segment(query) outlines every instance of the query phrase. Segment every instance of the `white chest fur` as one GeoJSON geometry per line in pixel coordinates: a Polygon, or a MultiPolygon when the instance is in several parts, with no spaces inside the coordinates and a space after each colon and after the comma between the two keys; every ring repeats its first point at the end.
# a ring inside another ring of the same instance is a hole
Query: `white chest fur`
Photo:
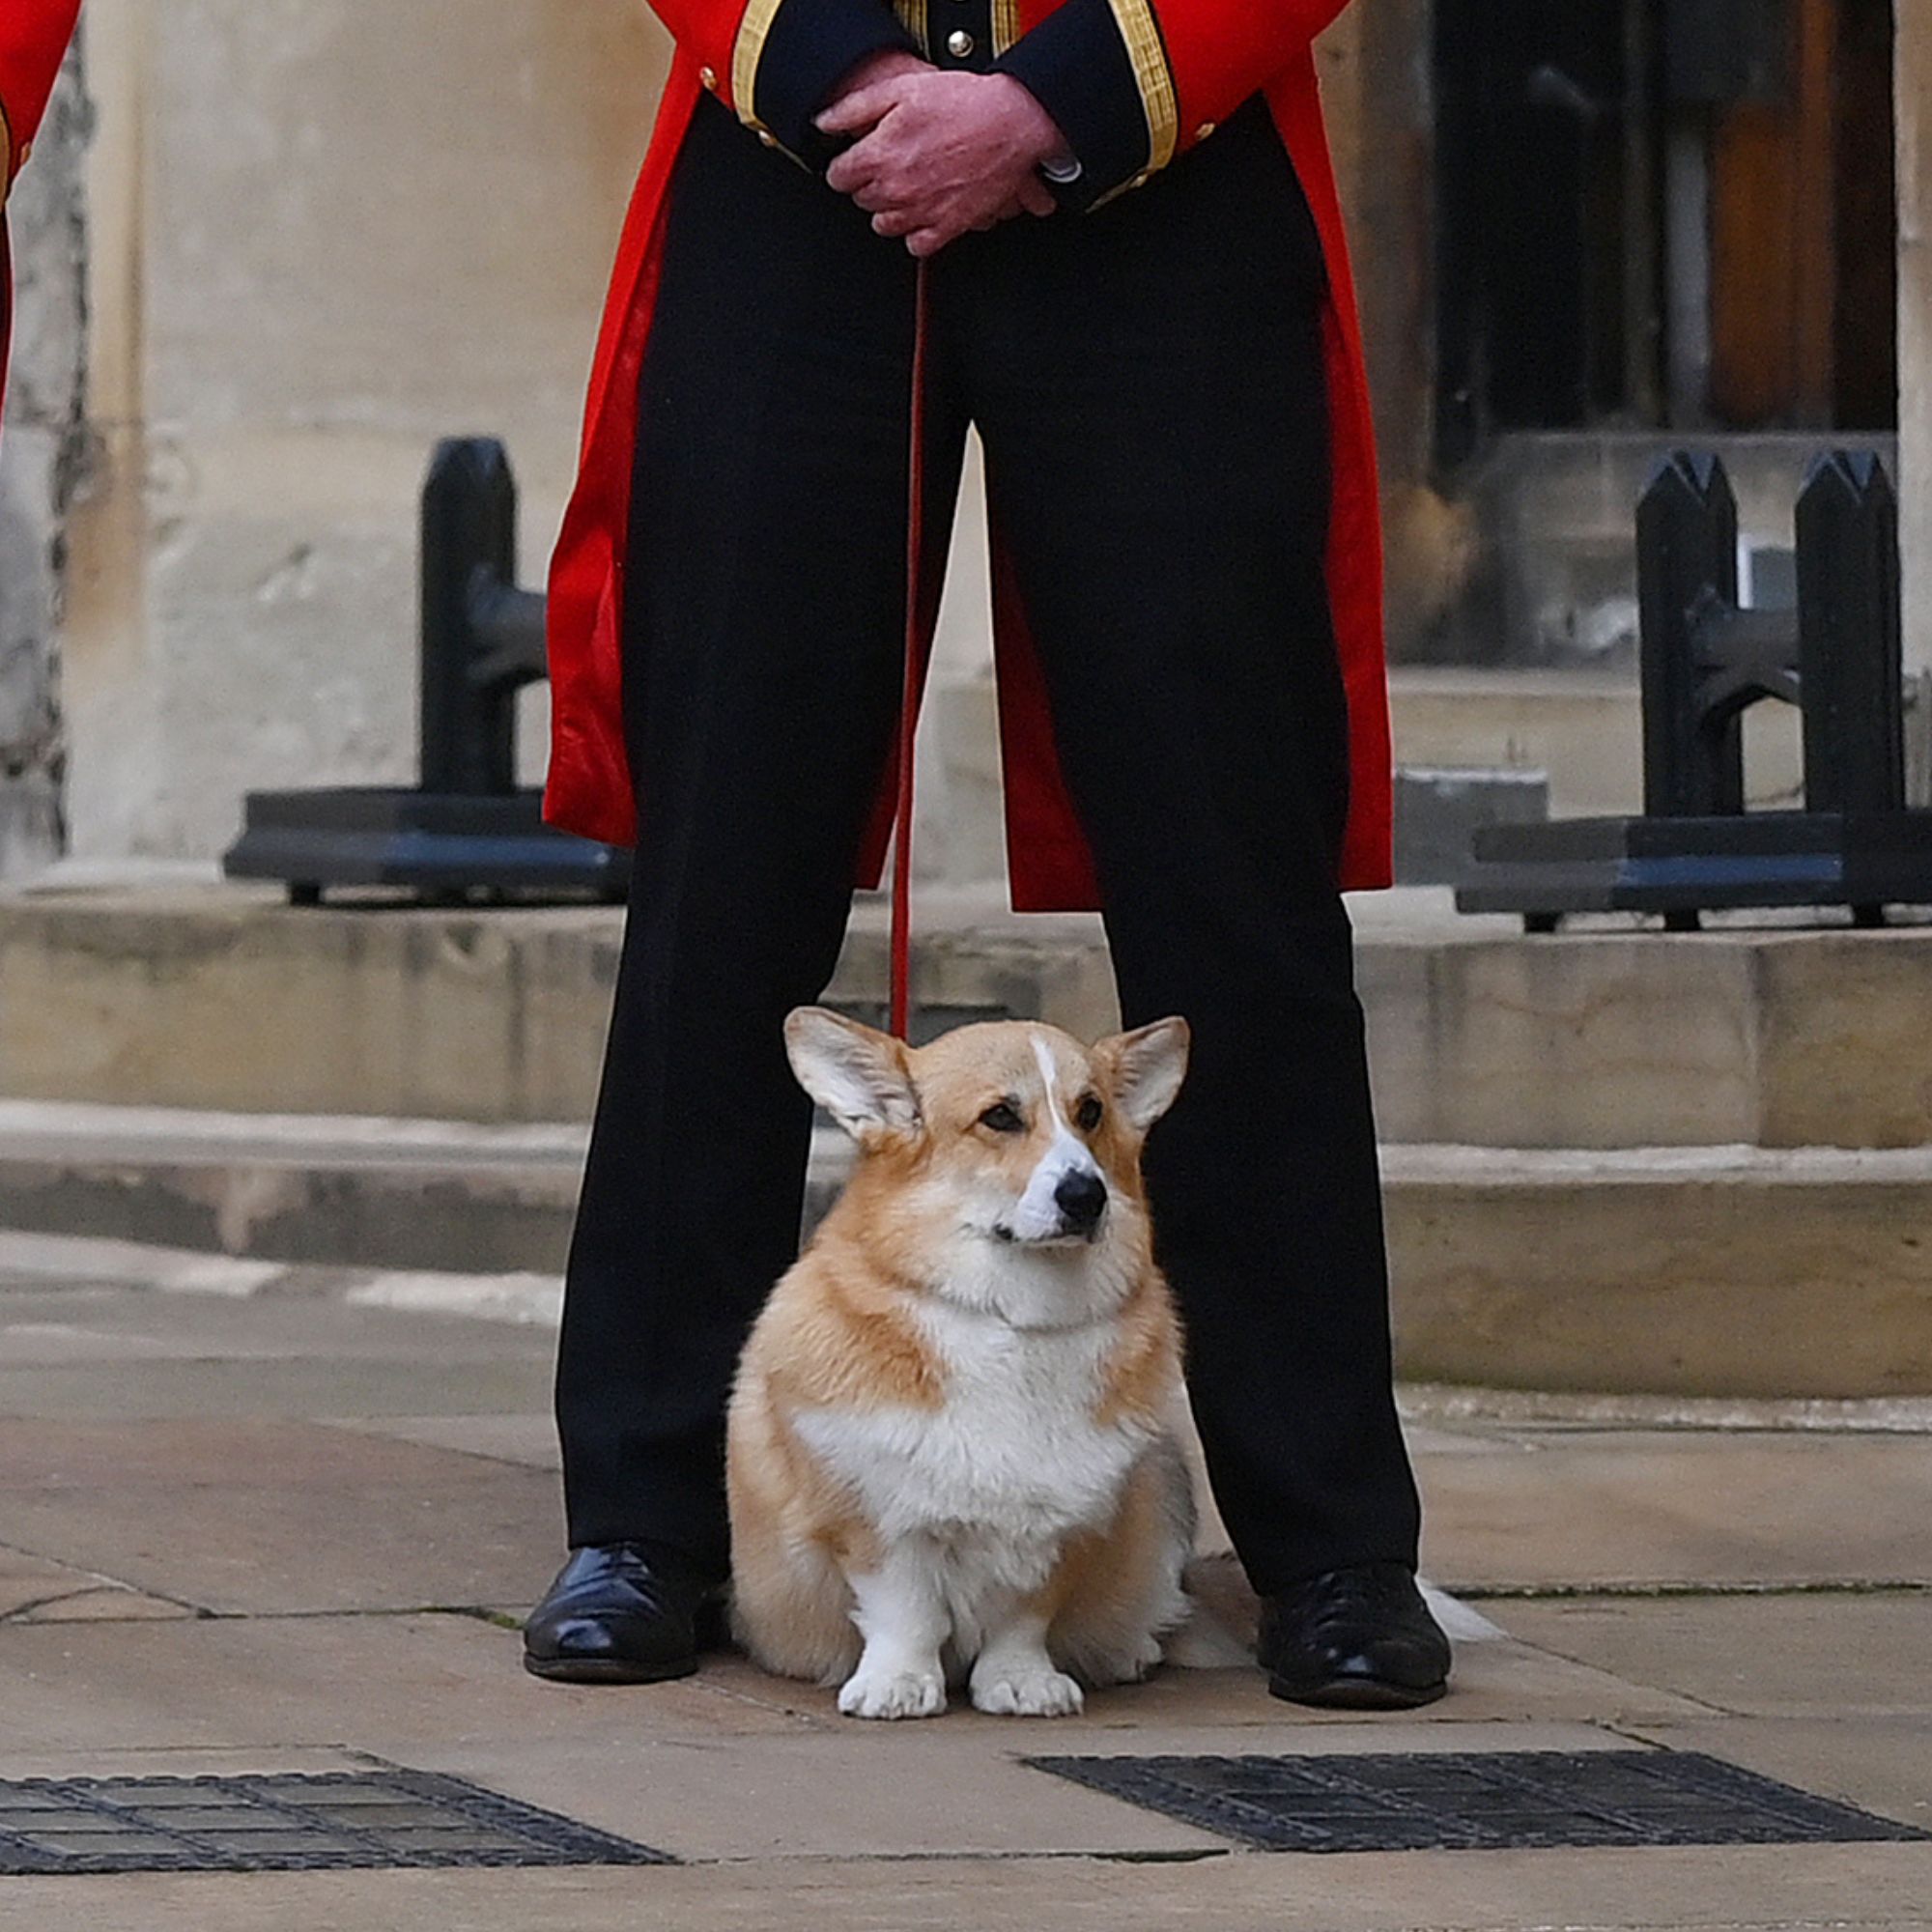
{"type": "Polygon", "coordinates": [[[922,1312],[921,1324],[942,1371],[946,1401],[937,1408],[816,1409],[796,1418],[801,1437],[830,1474],[853,1494],[869,1522],[887,1543],[915,1537],[1039,1576],[1069,1533],[1111,1520],[1126,1478],[1153,1437],[1137,1423],[1098,1423],[1106,1367],[1119,1336],[1109,1321],[1064,1330],[1021,1330],[995,1316],[933,1303],[922,1312]]]}

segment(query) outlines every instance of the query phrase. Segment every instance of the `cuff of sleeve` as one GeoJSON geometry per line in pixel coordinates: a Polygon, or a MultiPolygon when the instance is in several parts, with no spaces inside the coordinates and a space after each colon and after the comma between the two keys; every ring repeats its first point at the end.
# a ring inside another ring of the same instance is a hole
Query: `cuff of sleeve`
{"type": "Polygon", "coordinates": [[[1149,0],[1068,0],[1002,56],[996,67],[1023,83],[1058,124],[1082,167],[1077,181],[1053,186],[1063,205],[1079,211],[1093,207],[1168,164],[1176,152],[1179,117],[1174,85],[1159,29],[1149,0]]]}
{"type": "Polygon", "coordinates": [[[734,53],[733,97],[741,121],[773,137],[777,144],[816,171],[828,166],[841,144],[813,128],[812,119],[827,103],[838,81],[867,56],[887,49],[920,50],[884,0],[751,0],[734,53]]]}

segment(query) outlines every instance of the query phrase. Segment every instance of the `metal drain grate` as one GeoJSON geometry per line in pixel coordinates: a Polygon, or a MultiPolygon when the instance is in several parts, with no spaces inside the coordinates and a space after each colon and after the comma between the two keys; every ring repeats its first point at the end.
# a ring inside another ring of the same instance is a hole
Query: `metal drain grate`
{"type": "Polygon", "coordinates": [[[1749,1773],[1702,1754],[1660,1751],[1610,1751],[1285,1757],[1040,1757],[1028,1763],[1157,1812],[1265,1850],[1311,1852],[1684,1846],[1926,1840],[1929,1834],[1749,1773]]]}
{"type": "Polygon", "coordinates": [[[188,1778],[142,1777],[0,1782],[0,1875],[99,1874],[155,1871],[287,1871],[347,1868],[652,1864],[672,1862],[665,1855],[445,1776],[401,1770],[363,1773],[188,1778]]]}

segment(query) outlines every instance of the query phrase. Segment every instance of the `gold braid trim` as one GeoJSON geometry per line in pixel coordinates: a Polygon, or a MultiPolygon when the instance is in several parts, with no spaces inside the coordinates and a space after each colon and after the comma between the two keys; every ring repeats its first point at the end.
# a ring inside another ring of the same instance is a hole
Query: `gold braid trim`
{"type": "Polygon", "coordinates": [[[756,77],[765,44],[783,0],[750,0],[743,14],[732,56],[732,99],[739,117],[748,127],[762,128],[755,107],[756,77]]]}
{"type": "Polygon", "coordinates": [[[1178,148],[1179,112],[1175,85],[1157,20],[1150,0],[1110,0],[1110,5],[1130,58],[1146,114],[1150,139],[1148,169],[1151,173],[1166,167],[1172,160],[1178,148]]]}
{"type": "Polygon", "coordinates": [[[756,112],[757,74],[769,35],[784,0],[749,0],[733,49],[731,77],[732,102],[742,123],[757,132],[764,143],[802,167],[809,166],[802,157],[777,141],[756,112]]]}
{"type": "Polygon", "coordinates": [[[993,0],[993,50],[996,58],[1009,50],[1021,39],[1018,0],[993,0]]]}
{"type": "Polygon", "coordinates": [[[894,8],[901,22],[917,41],[923,54],[930,55],[929,7],[928,0],[894,0],[894,8]]]}

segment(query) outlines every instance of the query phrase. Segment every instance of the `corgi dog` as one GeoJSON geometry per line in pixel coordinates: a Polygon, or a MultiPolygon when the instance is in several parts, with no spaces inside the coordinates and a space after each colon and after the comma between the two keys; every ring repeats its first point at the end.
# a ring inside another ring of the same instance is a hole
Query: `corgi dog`
{"type": "Polygon", "coordinates": [[[1155,1264],[1139,1162],[1145,1137],[1180,1092],[1190,1048],[1186,1023],[1172,1019],[1086,1047],[1065,1033],[1036,1023],[967,1026],[918,1051],[821,1008],[792,1013],[785,1040],[800,1084],[858,1141],[858,1163],[840,1199],[769,1299],[743,1354],[727,1419],[735,1630],[753,1658],[774,1673],[838,1686],[840,1712],[875,1720],[937,1716],[961,1683],[980,1712],[1041,1718],[1079,1713],[1088,1689],[1140,1680],[1189,1613],[1181,1577],[1196,1532],[1192,1491],[1176,1423],[1181,1399],[1181,1339],[1168,1286],[1155,1264]]]}

